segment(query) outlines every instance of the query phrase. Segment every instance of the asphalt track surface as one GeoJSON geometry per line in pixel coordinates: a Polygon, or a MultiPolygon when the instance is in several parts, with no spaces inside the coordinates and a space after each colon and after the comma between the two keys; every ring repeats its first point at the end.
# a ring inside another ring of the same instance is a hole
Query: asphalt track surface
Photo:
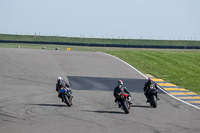
{"type": "Polygon", "coordinates": [[[150,108],[143,94],[142,89],[146,79],[136,71],[124,63],[111,56],[102,53],[84,52],[76,52],[37,50],[4,48],[0,48],[0,133],[59,133],[63,132],[72,133],[122,133],[120,132],[130,133],[200,133],[200,112],[199,110],[174,99],[160,91],[160,100],[157,108],[150,108]],[[114,102],[113,91],[118,79],[122,79],[129,90],[131,91],[133,104],[129,114],[124,114],[123,110],[119,109],[114,102]],[[57,96],[55,89],[56,80],[58,76],[62,76],[70,84],[73,91],[74,98],[72,107],[67,107],[57,96]]]}

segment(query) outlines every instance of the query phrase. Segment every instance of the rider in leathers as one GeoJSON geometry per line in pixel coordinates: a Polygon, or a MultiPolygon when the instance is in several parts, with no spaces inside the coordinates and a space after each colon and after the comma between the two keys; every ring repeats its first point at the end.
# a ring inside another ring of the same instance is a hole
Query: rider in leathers
{"type": "Polygon", "coordinates": [[[128,94],[129,102],[131,104],[132,104],[131,99],[131,94],[130,93],[124,85],[123,87],[123,82],[124,81],[120,80],[118,81],[118,85],[115,87],[114,92],[113,94],[115,98],[115,103],[116,101],[119,105],[119,109],[121,107],[121,103],[120,105],[119,102],[117,98],[120,94],[122,92],[124,92],[128,94]]]}
{"type": "MultiPolygon", "coordinates": [[[[148,79],[148,80],[145,84],[144,89],[143,87],[144,91],[144,95],[146,96],[147,100],[146,102],[149,102],[150,101],[150,97],[149,97],[148,93],[150,89],[151,84],[153,86],[154,86],[155,89],[159,89],[158,88],[155,82],[151,80],[153,79],[149,78],[148,79]]],[[[158,98],[158,93],[156,96],[157,100],[161,100],[158,98]]]]}
{"type": "Polygon", "coordinates": [[[69,87],[71,86],[65,82],[61,77],[58,77],[57,79],[56,90],[58,93],[58,97],[61,98],[60,90],[63,86],[66,90],[67,89],[72,92],[72,91],[69,87]]]}

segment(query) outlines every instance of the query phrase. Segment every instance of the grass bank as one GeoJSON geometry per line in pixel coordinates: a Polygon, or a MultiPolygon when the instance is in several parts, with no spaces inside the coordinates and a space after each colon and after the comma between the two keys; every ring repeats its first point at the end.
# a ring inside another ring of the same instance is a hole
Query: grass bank
{"type": "Polygon", "coordinates": [[[150,74],[158,78],[164,79],[164,80],[175,84],[180,87],[193,91],[199,94],[200,94],[200,66],[200,52],[198,51],[165,51],[145,50],[134,50],[130,51],[107,51],[107,53],[111,54],[120,58],[136,68],[140,71],[145,74],[150,74]]]}
{"type": "Polygon", "coordinates": [[[50,36],[46,36],[22,35],[16,35],[0,34],[0,40],[5,40],[22,41],[36,41],[53,42],[64,42],[81,43],[90,43],[101,44],[118,44],[135,45],[156,45],[173,46],[200,46],[200,41],[196,41],[178,40],[154,40],[136,39],[106,39],[92,38],[88,38],[70,37],[66,37],[50,36]]]}

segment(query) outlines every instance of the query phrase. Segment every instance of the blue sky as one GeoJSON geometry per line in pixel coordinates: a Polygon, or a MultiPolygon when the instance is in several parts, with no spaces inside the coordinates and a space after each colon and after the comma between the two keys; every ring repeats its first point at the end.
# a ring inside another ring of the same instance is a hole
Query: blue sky
{"type": "Polygon", "coordinates": [[[95,0],[23,0],[0,0],[0,33],[34,35],[35,33],[38,35],[50,35],[78,37],[115,38],[149,39],[192,40],[200,40],[200,0],[95,0]]]}

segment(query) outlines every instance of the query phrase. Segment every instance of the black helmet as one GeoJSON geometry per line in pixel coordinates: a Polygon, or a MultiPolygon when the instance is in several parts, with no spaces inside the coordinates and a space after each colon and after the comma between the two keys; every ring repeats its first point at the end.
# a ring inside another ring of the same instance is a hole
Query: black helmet
{"type": "Polygon", "coordinates": [[[152,79],[150,78],[148,78],[148,82],[153,83],[152,79]]]}

